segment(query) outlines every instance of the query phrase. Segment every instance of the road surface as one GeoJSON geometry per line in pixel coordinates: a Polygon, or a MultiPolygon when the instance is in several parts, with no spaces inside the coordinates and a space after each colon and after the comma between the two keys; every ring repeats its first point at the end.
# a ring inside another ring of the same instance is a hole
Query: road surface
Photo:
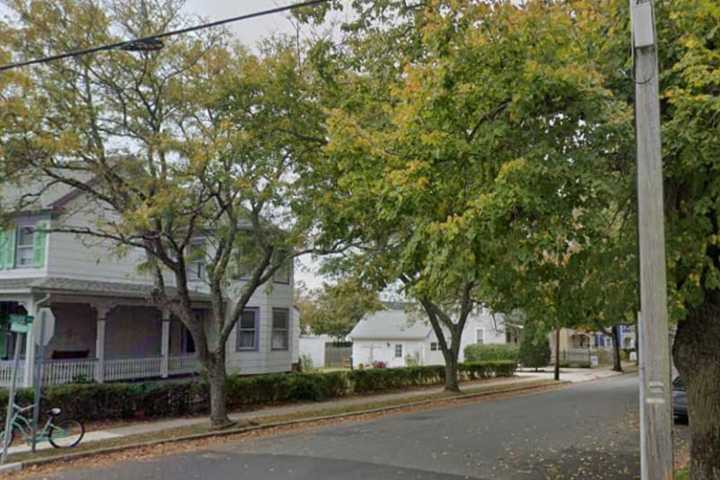
{"type": "Polygon", "coordinates": [[[65,480],[90,480],[193,479],[214,480],[242,478],[256,480],[295,479],[299,480],[412,479],[434,480],[475,479],[526,480],[567,479],[591,480],[595,479],[624,480],[639,478],[639,445],[637,411],[637,376],[623,376],[574,385],[563,389],[399,415],[392,415],[369,421],[322,427],[284,435],[221,444],[204,451],[185,453],[131,463],[122,463],[99,470],[64,471],[56,477],[65,480]]]}

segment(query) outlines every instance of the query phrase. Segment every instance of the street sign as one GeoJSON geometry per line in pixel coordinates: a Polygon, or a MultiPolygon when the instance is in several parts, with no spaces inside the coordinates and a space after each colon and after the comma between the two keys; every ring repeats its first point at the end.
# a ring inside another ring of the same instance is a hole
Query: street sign
{"type": "Polygon", "coordinates": [[[41,341],[43,346],[47,346],[54,336],[55,328],[55,318],[51,308],[43,308],[39,310],[38,318],[42,320],[38,326],[39,328],[45,330],[41,333],[38,329],[33,337],[35,337],[35,341],[39,346],[41,341]]]}
{"type": "Polygon", "coordinates": [[[20,315],[14,314],[10,316],[10,320],[11,324],[10,329],[13,332],[26,334],[30,331],[34,317],[27,315],[20,315]]]}

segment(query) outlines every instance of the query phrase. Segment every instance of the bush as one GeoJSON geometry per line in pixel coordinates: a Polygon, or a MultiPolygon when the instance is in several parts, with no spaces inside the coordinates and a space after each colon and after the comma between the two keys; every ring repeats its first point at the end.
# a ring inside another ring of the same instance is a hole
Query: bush
{"type": "Polygon", "coordinates": [[[503,344],[486,344],[484,345],[476,344],[466,346],[464,352],[465,362],[472,362],[513,361],[518,362],[519,350],[517,345],[503,344]]]}
{"type": "Polygon", "coordinates": [[[550,362],[551,353],[548,341],[544,339],[540,339],[539,341],[533,341],[529,335],[528,338],[524,339],[521,343],[519,351],[519,363],[526,367],[533,368],[546,367],[550,362]]]}
{"type": "MultiPolygon", "coordinates": [[[[227,400],[229,408],[233,408],[303,401],[317,401],[342,397],[351,393],[364,394],[428,385],[443,384],[445,377],[445,366],[438,365],[397,368],[378,368],[320,373],[284,373],[249,376],[230,375],[227,380],[227,400]]],[[[153,382],[130,384],[123,383],[58,385],[45,388],[43,392],[43,412],[52,407],[62,408],[64,416],[87,421],[158,417],[176,417],[208,412],[209,400],[207,383],[202,382],[153,382]]],[[[473,362],[459,365],[460,379],[475,379],[499,376],[511,376],[517,367],[514,361],[498,361],[494,362],[473,362]]],[[[19,404],[26,405],[32,402],[33,394],[31,389],[20,389],[16,400],[19,404]]],[[[7,391],[0,389],[0,405],[7,405],[7,391]]],[[[0,419],[4,414],[4,409],[0,409],[0,419]]]]}

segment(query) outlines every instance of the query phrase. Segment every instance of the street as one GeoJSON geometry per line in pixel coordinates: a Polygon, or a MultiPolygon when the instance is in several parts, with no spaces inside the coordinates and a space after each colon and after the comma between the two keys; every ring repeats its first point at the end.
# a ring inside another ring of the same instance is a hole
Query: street
{"type": "MultiPolygon", "coordinates": [[[[375,420],[307,430],[297,433],[225,443],[204,451],[186,453],[134,463],[122,463],[103,470],[66,471],[57,476],[62,479],[201,479],[215,480],[239,477],[258,479],[444,479],[465,478],[488,479],[639,479],[639,443],[637,413],[637,376],[625,376],[573,385],[560,390],[381,418],[375,420]]],[[[678,437],[683,437],[686,427],[680,426],[678,437]]]]}

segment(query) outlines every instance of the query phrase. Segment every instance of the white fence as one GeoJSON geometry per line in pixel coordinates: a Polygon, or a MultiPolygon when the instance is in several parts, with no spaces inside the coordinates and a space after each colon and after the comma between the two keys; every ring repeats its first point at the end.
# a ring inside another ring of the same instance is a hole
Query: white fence
{"type": "Polygon", "coordinates": [[[104,377],[105,381],[109,381],[127,379],[143,379],[161,376],[161,371],[162,357],[149,357],[147,358],[137,358],[110,360],[105,360],[104,371],[104,377]]]}
{"type": "MultiPolygon", "coordinates": [[[[9,361],[0,361],[0,386],[6,387],[10,387],[12,379],[13,363],[12,359],[9,361]]],[[[18,368],[17,377],[17,385],[21,386],[23,382],[24,370],[24,361],[21,361],[18,368]]]]}
{"type": "Polygon", "coordinates": [[[192,355],[184,355],[186,356],[169,357],[169,366],[168,370],[170,375],[184,375],[196,373],[200,370],[200,363],[196,356],[192,355]]]}
{"type": "MultiPolygon", "coordinates": [[[[135,380],[153,378],[159,378],[163,376],[162,367],[163,357],[148,357],[146,358],[111,359],[104,361],[104,381],[135,380]]],[[[45,385],[52,385],[92,381],[96,378],[97,359],[77,359],[75,360],[48,360],[44,363],[43,378],[45,385]]],[[[198,372],[200,367],[197,357],[193,355],[183,355],[168,357],[168,375],[186,375],[198,372]]],[[[0,361],[0,387],[9,387],[12,379],[12,361],[0,361]]],[[[25,362],[23,359],[19,365],[17,386],[23,386],[23,375],[25,362]]]]}
{"type": "Polygon", "coordinates": [[[92,359],[86,359],[84,360],[52,360],[45,363],[43,367],[43,383],[46,385],[51,385],[84,382],[92,381],[95,375],[95,370],[96,360],[92,359]]]}

